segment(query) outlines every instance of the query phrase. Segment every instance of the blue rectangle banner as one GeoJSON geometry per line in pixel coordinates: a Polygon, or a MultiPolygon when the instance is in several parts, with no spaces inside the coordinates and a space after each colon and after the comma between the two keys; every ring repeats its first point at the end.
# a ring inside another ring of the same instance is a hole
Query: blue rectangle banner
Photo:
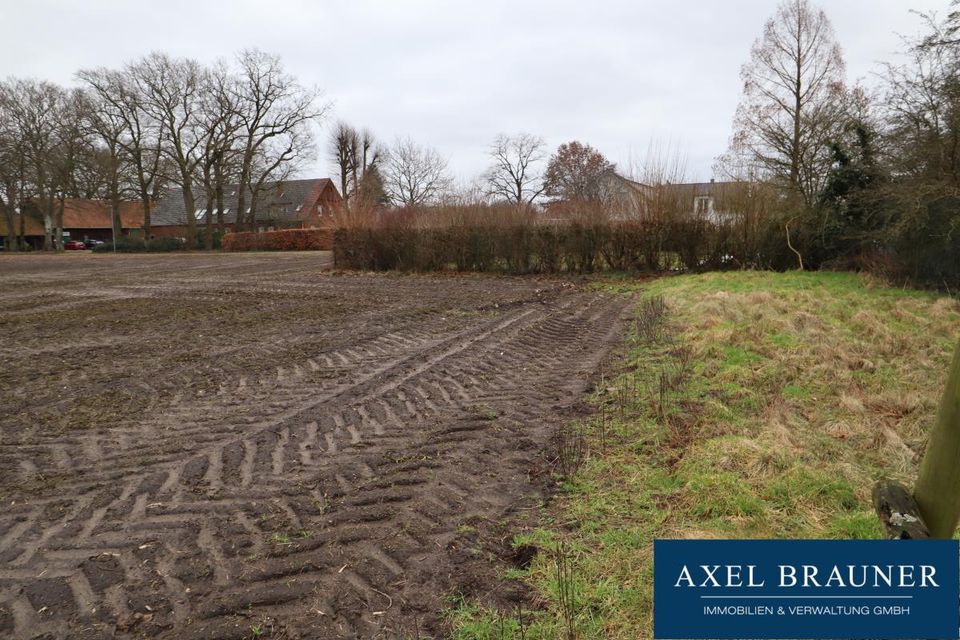
{"type": "Polygon", "coordinates": [[[954,639],[960,637],[960,550],[957,540],[888,541],[884,540],[842,541],[830,540],[658,540],[654,541],[654,637],[658,639],[761,638],[791,639],[850,638],[896,639],[901,638],[954,639]]]}

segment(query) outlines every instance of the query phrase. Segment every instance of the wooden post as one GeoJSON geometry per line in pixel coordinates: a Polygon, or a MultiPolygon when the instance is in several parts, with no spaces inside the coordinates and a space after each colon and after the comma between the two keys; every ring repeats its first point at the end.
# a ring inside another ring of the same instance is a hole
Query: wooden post
{"type": "Polygon", "coordinates": [[[907,489],[897,482],[886,480],[882,480],[875,485],[873,492],[873,504],[890,539],[925,539],[930,538],[930,534],[913,497],[907,489]]]}
{"type": "Polygon", "coordinates": [[[920,467],[919,475],[913,494],[932,538],[952,538],[960,517],[960,343],[954,353],[946,385],[939,409],[936,423],[931,433],[920,467]]]}

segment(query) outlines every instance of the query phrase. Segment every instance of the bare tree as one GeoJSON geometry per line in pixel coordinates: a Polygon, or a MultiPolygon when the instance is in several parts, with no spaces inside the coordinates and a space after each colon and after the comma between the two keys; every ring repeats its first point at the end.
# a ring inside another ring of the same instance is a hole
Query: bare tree
{"type": "Polygon", "coordinates": [[[44,249],[60,248],[61,238],[54,236],[54,193],[56,185],[53,166],[53,153],[58,141],[59,129],[65,108],[66,94],[62,88],[49,82],[14,79],[6,83],[2,98],[7,126],[12,128],[20,140],[19,150],[23,153],[23,161],[26,177],[20,199],[25,202],[31,195],[40,209],[44,223],[44,249]]]}
{"type": "Polygon", "coordinates": [[[523,133],[512,136],[501,135],[496,138],[490,150],[492,164],[484,175],[491,197],[502,199],[520,206],[530,205],[544,190],[543,181],[537,170],[537,166],[545,157],[545,143],[541,137],[530,134],[523,133]]]}
{"type": "Polygon", "coordinates": [[[237,221],[239,226],[244,225],[242,216],[247,215],[246,226],[253,229],[256,213],[255,203],[258,193],[268,181],[277,181],[281,174],[289,173],[289,167],[313,152],[313,134],[311,126],[320,121],[329,109],[329,105],[319,103],[320,91],[301,86],[294,77],[286,73],[279,58],[257,50],[245,50],[238,56],[239,76],[233,87],[240,132],[239,180],[237,221]],[[248,190],[251,196],[251,206],[247,207],[246,199],[248,190]]]}
{"type": "Polygon", "coordinates": [[[0,206],[3,210],[7,228],[5,247],[7,251],[16,251],[21,247],[17,235],[17,212],[20,206],[27,179],[25,162],[26,154],[22,137],[12,114],[13,107],[13,92],[10,83],[0,82],[0,206]]]}
{"type": "MultiPolygon", "coordinates": [[[[88,102],[80,89],[65,93],[55,137],[55,142],[50,154],[50,172],[52,193],[56,199],[53,218],[54,236],[59,239],[63,238],[63,215],[66,198],[90,199],[102,197],[107,179],[106,172],[112,170],[110,157],[97,147],[97,138],[90,132],[88,102]]],[[[117,215],[115,223],[120,219],[117,215]]]]}
{"type": "Polygon", "coordinates": [[[762,36],[754,43],[749,62],[740,70],[745,90],[735,118],[731,151],[721,162],[749,162],[757,174],[781,181],[800,196],[808,207],[815,202],[830,164],[829,142],[838,134],[842,108],[844,61],[827,15],[806,0],[784,0],[766,25],[762,36]]]}
{"type": "Polygon", "coordinates": [[[388,152],[383,173],[384,188],[388,197],[395,204],[413,208],[427,204],[439,197],[451,183],[447,167],[447,161],[434,149],[420,145],[409,138],[397,140],[388,152]]]}
{"type": "Polygon", "coordinates": [[[225,228],[224,191],[228,180],[234,177],[239,159],[240,128],[239,111],[236,104],[236,93],[231,90],[231,79],[228,69],[221,63],[210,70],[202,107],[204,139],[201,148],[200,177],[205,193],[205,206],[203,218],[205,222],[204,245],[207,250],[213,249],[213,232],[215,215],[217,227],[222,234],[225,228]]]}
{"type": "Polygon", "coordinates": [[[337,123],[330,135],[330,156],[337,168],[340,189],[345,209],[349,210],[354,202],[359,201],[361,209],[375,204],[383,199],[383,187],[379,169],[384,152],[371,132],[365,129],[359,130],[342,121],[337,123]]]}
{"type": "Polygon", "coordinates": [[[955,12],[942,22],[932,15],[924,16],[929,34],[908,43],[907,60],[903,64],[886,66],[886,91],[883,102],[887,128],[885,140],[888,144],[887,159],[896,174],[927,189],[954,191],[960,188],[960,41],[956,37],[960,23],[960,12],[955,12]]]}
{"type": "Polygon", "coordinates": [[[337,168],[341,195],[344,202],[345,208],[349,209],[349,200],[351,188],[351,169],[356,132],[354,128],[342,121],[338,121],[330,135],[330,157],[337,168]]]}
{"type": "MultiPolygon", "coordinates": [[[[144,212],[144,238],[150,238],[152,204],[156,199],[163,181],[161,177],[163,156],[161,152],[163,127],[160,119],[153,116],[151,111],[144,108],[146,86],[136,81],[140,71],[138,64],[129,65],[123,70],[98,69],[82,70],[76,75],[87,85],[91,103],[93,128],[99,131],[111,155],[111,161],[119,163],[120,159],[129,164],[128,172],[144,212]]],[[[115,195],[111,187],[111,201],[115,195]]],[[[118,215],[116,206],[113,212],[118,215]]]]}
{"type": "Polygon", "coordinates": [[[202,98],[206,89],[205,72],[196,61],[188,59],[174,59],[162,53],[153,53],[127,68],[136,87],[140,102],[140,107],[150,119],[159,122],[163,133],[161,150],[170,163],[169,178],[181,187],[187,223],[189,242],[194,242],[196,235],[194,182],[197,169],[202,157],[201,148],[204,141],[202,114],[203,103],[202,98]]]}
{"type": "Polygon", "coordinates": [[[122,231],[122,224],[120,216],[120,209],[122,197],[121,188],[123,181],[122,172],[127,160],[123,143],[126,131],[125,124],[122,115],[114,107],[111,101],[106,99],[97,92],[88,89],[77,96],[77,100],[82,103],[81,113],[83,118],[82,124],[89,133],[97,138],[102,146],[102,167],[111,206],[111,218],[114,237],[119,237],[122,231]]]}

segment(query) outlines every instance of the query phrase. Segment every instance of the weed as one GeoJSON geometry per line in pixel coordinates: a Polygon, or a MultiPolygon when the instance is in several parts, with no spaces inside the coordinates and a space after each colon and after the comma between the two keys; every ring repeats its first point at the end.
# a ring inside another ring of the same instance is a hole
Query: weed
{"type": "Polygon", "coordinates": [[[272,544],[280,546],[284,545],[288,545],[292,544],[291,540],[289,535],[285,533],[275,533],[270,536],[269,541],[272,544]]]}
{"type": "Polygon", "coordinates": [[[466,407],[465,410],[476,415],[481,419],[491,421],[497,419],[498,415],[496,410],[486,405],[477,404],[473,404],[466,407]]]}
{"type": "Polygon", "coordinates": [[[560,476],[564,479],[570,480],[580,468],[586,456],[586,445],[582,430],[579,425],[572,423],[568,424],[562,424],[558,427],[556,437],[557,449],[556,466],[560,476]]]}
{"type": "Polygon", "coordinates": [[[662,295],[658,295],[646,298],[640,303],[635,322],[635,332],[637,337],[641,342],[650,343],[657,341],[660,337],[662,328],[663,321],[666,311],[666,307],[664,299],[662,295]]]}
{"type": "Polygon", "coordinates": [[[564,541],[559,541],[553,551],[553,558],[554,578],[556,582],[556,599],[563,625],[564,637],[568,640],[574,640],[576,636],[576,622],[578,610],[578,603],[575,572],[572,561],[572,552],[570,546],[564,541]]]}

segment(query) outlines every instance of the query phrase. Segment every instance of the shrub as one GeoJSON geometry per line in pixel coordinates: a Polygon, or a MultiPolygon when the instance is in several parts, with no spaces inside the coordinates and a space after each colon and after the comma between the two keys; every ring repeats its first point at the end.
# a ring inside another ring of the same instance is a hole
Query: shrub
{"type": "Polygon", "coordinates": [[[91,251],[98,252],[112,252],[116,249],[116,252],[129,253],[142,252],[146,250],[145,242],[142,238],[132,237],[120,237],[113,241],[107,241],[100,245],[93,247],[91,251]]]}
{"type": "Polygon", "coordinates": [[[165,252],[181,250],[185,248],[185,243],[181,238],[169,237],[160,237],[148,240],[144,243],[146,251],[155,252],[165,252]]]}
{"type": "Polygon", "coordinates": [[[222,246],[225,251],[288,251],[311,250],[331,250],[334,244],[333,240],[334,235],[331,229],[290,229],[277,231],[261,232],[245,232],[226,234],[222,240],[222,246]]]}

